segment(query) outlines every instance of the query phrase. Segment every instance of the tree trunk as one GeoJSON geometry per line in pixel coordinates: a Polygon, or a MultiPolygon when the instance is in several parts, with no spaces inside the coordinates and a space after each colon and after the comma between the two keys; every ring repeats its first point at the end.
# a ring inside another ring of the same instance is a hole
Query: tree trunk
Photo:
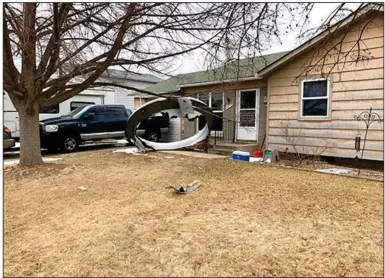
{"type": "Polygon", "coordinates": [[[29,167],[39,165],[43,163],[41,154],[40,145],[39,122],[39,111],[38,106],[36,103],[31,111],[26,111],[25,107],[21,107],[19,110],[20,130],[20,165],[29,167]]]}

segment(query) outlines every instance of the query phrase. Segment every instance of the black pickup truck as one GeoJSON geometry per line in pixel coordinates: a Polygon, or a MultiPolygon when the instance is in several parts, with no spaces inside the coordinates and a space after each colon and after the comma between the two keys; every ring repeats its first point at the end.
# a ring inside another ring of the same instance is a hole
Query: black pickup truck
{"type": "MultiPolygon", "coordinates": [[[[109,139],[121,139],[125,138],[125,129],[127,120],[132,113],[131,109],[127,109],[122,105],[89,105],[87,106],[79,107],[72,111],[67,115],[40,121],[40,131],[41,147],[51,150],[55,150],[59,149],[66,152],[70,152],[76,150],[80,144],[86,141],[95,141],[109,139]]],[[[155,141],[159,141],[162,131],[165,132],[169,125],[169,116],[166,112],[159,116],[153,116],[142,122],[137,129],[137,134],[149,140],[155,141]]]]}

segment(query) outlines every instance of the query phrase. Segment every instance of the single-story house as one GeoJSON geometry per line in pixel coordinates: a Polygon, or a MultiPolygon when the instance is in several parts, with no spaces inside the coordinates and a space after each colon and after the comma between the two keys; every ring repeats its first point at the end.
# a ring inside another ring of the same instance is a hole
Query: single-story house
{"type": "MultiPolygon", "coordinates": [[[[383,76],[384,20],[383,9],[375,5],[368,4],[357,13],[350,15],[291,51],[228,62],[221,67],[214,70],[202,71],[179,75],[150,86],[145,89],[158,93],[176,93],[186,96],[194,96],[206,102],[220,118],[215,121],[211,134],[215,138],[217,143],[227,147],[232,144],[249,143],[255,150],[263,144],[264,148],[290,152],[297,152],[306,154],[351,158],[361,155],[355,150],[355,137],[359,134],[363,139],[365,135],[365,123],[356,119],[357,115],[372,108],[382,119],[384,105],[383,76]]],[[[364,159],[383,161],[383,124],[375,122],[370,126],[365,147],[364,159]]],[[[181,138],[190,137],[200,126],[199,122],[190,122],[182,119],[181,130],[181,138]]]]}

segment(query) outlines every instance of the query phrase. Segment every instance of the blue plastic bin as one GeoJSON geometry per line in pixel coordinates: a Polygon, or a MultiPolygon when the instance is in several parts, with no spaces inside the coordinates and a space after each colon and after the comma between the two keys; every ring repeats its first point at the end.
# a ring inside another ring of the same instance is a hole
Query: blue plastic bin
{"type": "Polygon", "coordinates": [[[250,153],[246,152],[238,151],[234,151],[232,154],[232,158],[233,160],[246,161],[248,162],[250,158],[250,153]]]}

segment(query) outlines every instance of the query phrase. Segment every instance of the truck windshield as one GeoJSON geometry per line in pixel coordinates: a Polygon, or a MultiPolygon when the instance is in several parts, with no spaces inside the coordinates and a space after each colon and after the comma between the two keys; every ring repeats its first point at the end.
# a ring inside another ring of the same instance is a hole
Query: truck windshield
{"type": "Polygon", "coordinates": [[[76,119],[80,117],[83,113],[84,111],[88,109],[88,106],[80,106],[82,107],[78,107],[70,112],[69,114],[63,116],[65,117],[70,116],[68,117],[72,117],[76,119]]]}

